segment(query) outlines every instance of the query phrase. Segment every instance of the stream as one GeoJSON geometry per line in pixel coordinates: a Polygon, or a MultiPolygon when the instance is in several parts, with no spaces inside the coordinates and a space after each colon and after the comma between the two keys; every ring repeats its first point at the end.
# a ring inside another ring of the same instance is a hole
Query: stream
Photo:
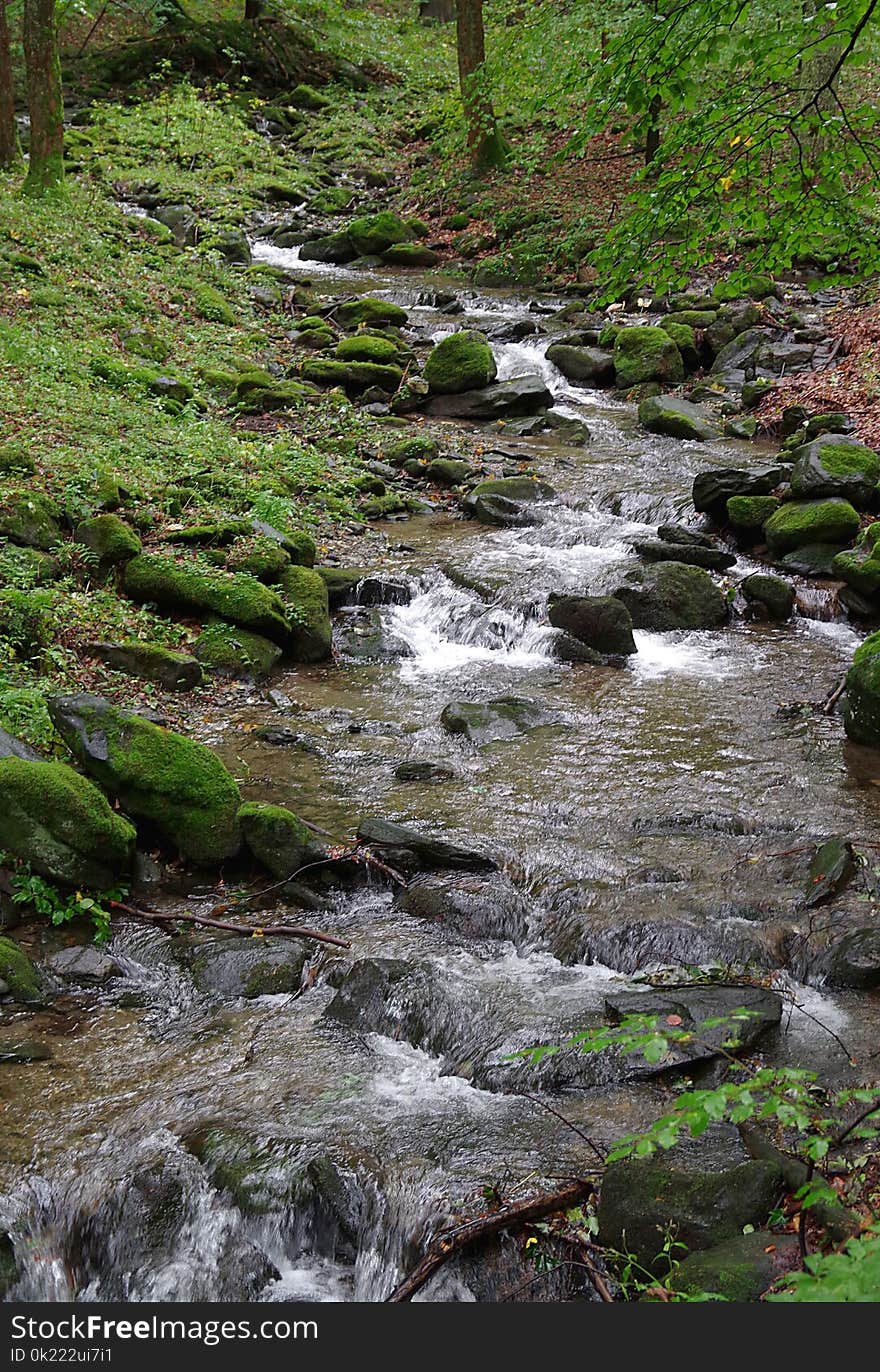
{"type": "MultiPolygon", "coordinates": [[[[611,593],[637,561],[630,544],[663,523],[689,520],[692,477],[707,466],[765,467],[774,449],[728,439],[704,444],[655,437],[639,429],[633,405],[568,383],[545,358],[546,336],[523,341],[493,344],[501,379],[540,371],[560,413],[586,421],[592,439],[583,447],[485,430],[482,443],[536,469],[558,492],[529,527],[495,530],[441,510],[384,526],[390,549],[380,575],[406,586],[408,602],[339,612],[342,648],[363,636],[372,646],[329,663],[286,671],[203,725],[199,736],[218,750],[249,799],[274,800],[334,834],[351,836],[363,815],[405,823],[494,857],[500,871],[421,877],[404,897],[376,882],[329,895],[309,921],[352,942],[350,952],[309,951],[302,991],[235,999],[197,988],[161,930],[123,924],[109,949],[120,972],[106,988],[65,993],[22,1031],[52,1042],[51,1061],[2,1068],[8,1130],[0,1166],[0,1228],[9,1229],[22,1275],[10,1298],[33,1301],[380,1301],[415,1262],[428,1235],[488,1186],[558,1178],[585,1166],[584,1140],[530,1097],[537,1093],[604,1145],[652,1120],[673,1099],[670,1080],[574,1055],[549,1076],[509,1055],[538,1042],[558,1043],[602,1017],[606,999],[648,966],[731,964],[771,975],[786,1001],[781,1025],[760,1042],[764,1061],[812,1067],[833,1081],[852,1073],[841,1039],[866,1071],[877,1068],[879,994],[823,989],[821,972],[785,956],[787,916],[804,882],[804,862],[784,854],[832,834],[869,838],[877,833],[880,792],[833,716],[780,708],[826,697],[844,673],[861,634],[832,614],[830,592],[800,584],[797,615],[783,626],[737,618],[721,631],[636,634],[638,652],[624,668],[564,665],[553,658],[545,610],[549,593],[611,593]],[[542,710],[541,726],[481,748],[444,730],[439,717],[450,701],[524,697],[542,710]],[[329,1010],[353,962],[373,969],[356,1024],[329,1010]],[[427,762],[445,770],[438,782],[400,780],[400,764],[427,762]],[[264,724],[285,725],[297,740],[280,748],[256,736],[264,724]],[[385,986],[390,963],[403,991],[385,986]]],[[[491,331],[558,306],[502,291],[458,292],[466,311],[452,319],[417,302],[429,279],[389,271],[380,277],[298,261],[298,252],[256,243],[255,256],[308,278],[326,295],[364,291],[400,302],[424,337],[463,325],[491,331]]],[[[498,1299],[506,1274],[488,1261],[448,1263],[417,1299],[447,1301],[498,1299]]],[[[719,1127],[701,1142],[701,1159],[739,1160],[737,1135],[719,1127]]],[[[219,891],[202,885],[186,895],[192,909],[212,909],[219,891]]],[[[516,1299],[565,1299],[563,1277],[516,1299]]],[[[734,580],[759,565],[740,555],[734,580]]],[[[442,426],[454,451],[457,424],[442,426]]]]}

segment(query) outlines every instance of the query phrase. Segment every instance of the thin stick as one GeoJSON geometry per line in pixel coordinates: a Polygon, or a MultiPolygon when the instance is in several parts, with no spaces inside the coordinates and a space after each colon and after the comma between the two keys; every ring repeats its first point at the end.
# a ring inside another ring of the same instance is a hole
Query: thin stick
{"type": "Polygon", "coordinates": [[[267,936],[314,939],[319,942],[343,948],[350,948],[350,943],[323,932],[295,926],[245,926],[189,913],[164,913],[142,910],[117,901],[108,901],[109,906],[130,915],[150,922],[169,923],[183,922],[219,929],[249,938],[267,936]]]}
{"type": "Polygon", "coordinates": [[[603,1167],[606,1165],[606,1157],[593,1139],[549,1104],[538,1097],[522,1092],[523,1098],[544,1109],[569,1128],[587,1144],[599,1160],[603,1167]]]}

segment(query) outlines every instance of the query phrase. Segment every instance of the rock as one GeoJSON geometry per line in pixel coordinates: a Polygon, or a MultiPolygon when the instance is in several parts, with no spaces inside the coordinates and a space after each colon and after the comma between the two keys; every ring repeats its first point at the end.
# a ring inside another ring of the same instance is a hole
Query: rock
{"type": "Polygon", "coordinates": [[[268,676],[282,657],[282,650],[276,644],[261,636],[221,621],[207,626],[196,641],[193,650],[195,658],[205,667],[216,674],[242,680],[258,680],[268,676]]]}
{"type": "Polygon", "coordinates": [[[190,691],[202,683],[202,670],[196,658],[184,653],[174,652],[155,644],[128,641],[120,643],[92,642],[86,645],[86,651],[115,670],[154,682],[167,691],[190,691]]]}
{"type": "Polygon", "coordinates": [[[678,438],[705,441],[719,438],[721,434],[720,428],[708,412],[682,398],[671,395],[650,396],[641,402],[638,413],[639,421],[649,432],[678,438]]]}
{"type": "Polygon", "coordinates": [[[304,242],[300,246],[299,256],[301,261],[312,261],[335,264],[344,264],[355,260],[358,255],[358,251],[346,231],[340,231],[304,242]]]}
{"type": "Polygon", "coordinates": [[[457,875],[425,875],[414,878],[396,897],[395,908],[415,917],[441,925],[452,932],[466,938],[508,940],[520,945],[526,940],[529,930],[529,902],[504,875],[499,874],[490,877],[457,875]]]}
{"type": "Polygon", "coordinates": [[[332,651],[332,627],[329,615],[329,600],[327,587],[322,577],[313,569],[293,565],[281,576],[280,589],[291,627],[285,646],[287,654],[296,661],[309,663],[321,661],[329,657],[332,651]]]}
{"type": "Polygon", "coordinates": [[[824,981],[828,986],[868,991],[876,990],[880,983],[880,928],[875,924],[857,924],[833,936],[824,958],[824,981]]]}
{"type": "Polygon", "coordinates": [[[403,377],[403,372],[400,366],[367,362],[347,362],[326,358],[310,358],[301,365],[301,376],[319,386],[340,387],[355,395],[376,386],[388,395],[396,391],[403,377]]]}
{"type": "Polygon", "coordinates": [[[768,1161],[748,1161],[723,1171],[683,1171],[663,1162],[634,1160],[610,1163],[602,1179],[598,1211],[598,1241],[605,1247],[632,1254],[643,1267],[659,1275],[667,1275],[668,1261],[661,1250],[671,1227],[677,1240],[690,1251],[709,1249],[723,1240],[741,1235],[744,1225],[763,1226],[784,1190],[780,1167],[768,1161]]]}
{"type": "Polygon", "coordinates": [[[399,764],[395,770],[395,779],[402,782],[435,783],[455,779],[456,775],[455,771],[444,764],[428,761],[409,761],[399,764]]]}
{"type": "Polygon", "coordinates": [[[485,387],[496,378],[497,370],[495,360],[485,335],[471,330],[461,330],[448,335],[435,345],[424,365],[423,374],[432,395],[460,394],[485,387]]]}
{"type": "Polygon", "coordinates": [[[748,472],[735,469],[719,469],[698,473],[693,482],[692,497],[695,510],[709,514],[720,523],[726,518],[728,498],[739,496],[765,496],[771,494],[782,480],[784,474],[781,468],[776,467],[762,472],[748,472]]]}
{"type": "Polygon", "coordinates": [[[657,530],[657,536],[660,541],[679,546],[683,545],[699,547],[710,549],[716,546],[709,535],[684,525],[676,524],[674,525],[660,525],[657,530]]]}
{"type": "Polygon", "coordinates": [[[754,327],[760,318],[760,311],[752,304],[732,304],[722,307],[715,322],[706,329],[704,337],[706,345],[717,358],[712,370],[719,372],[734,368],[742,370],[754,366],[754,359],[763,343],[772,337],[770,329],[754,327]],[[734,347],[734,341],[739,344],[742,337],[741,347],[734,347]]]}
{"type": "Polygon", "coordinates": [[[177,247],[193,247],[198,242],[199,224],[193,207],[187,204],[174,204],[155,207],[152,217],[170,230],[177,247]]]}
{"type": "Polygon", "coordinates": [[[309,863],[320,862],[327,857],[327,851],[310,829],[289,810],[277,805],[249,802],[240,807],[238,820],[245,842],[253,855],[265,866],[276,879],[292,878],[299,868],[309,863]]]}
{"type": "Polygon", "coordinates": [[[355,329],[361,326],[376,327],[403,327],[407,322],[406,310],[392,302],[367,296],[363,296],[336,306],[334,314],[341,327],[347,329],[355,329]]]}
{"type": "Polygon", "coordinates": [[[408,605],[412,599],[412,589],[406,581],[397,581],[381,576],[365,575],[358,583],[356,589],[356,603],[365,606],[398,605],[408,605]]]}
{"type": "Polygon", "coordinates": [[[462,736],[478,747],[501,740],[510,739],[552,722],[544,709],[536,701],[512,696],[502,696],[482,702],[453,701],[444,708],[440,716],[441,724],[447,732],[455,736],[462,736]]]}
{"type": "Polygon", "coordinates": [[[363,568],[349,568],[319,567],[315,569],[324,581],[328,591],[329,610],[334,611],[344,605],[356,602],[358,585],[369,573],[363,568]]]}
{"type": "Polygon", "coordinates": [[[781,622],[790,618],[794,607],[795,599],[793,588],[787,582],[778,577],[768,574],[755,573],[746,577],[739,587],[749,606],[761,608],[769,619],[781,622]]]}
{"type": "Polygon", "coordinates": [[[659,540],[654,540],[635,541],[632,546],[639,556],[650,562],[676,561],[685,564],[704,568],[710,571],[723,572],[734,566],[737,560],[735,555],[716,548],[709,548],[686,544],[672,544],[659,540]]]}
{"type": "Polygon", "coordinates": [[[785,571],[798,575],[822,577],[831,576],[838,551],[837,546],[812,542],[786,554],[778,559],[778,566],[785,571]]]}
{"type": "Polygon", "coordinates": [[[441,260],[440,255],[435,251],[421,244],[407,243],[396,243],[381,254],[383,262],[389,265],[410,268],[430,268],[436,266],[441,260]]]}
{"type": "Polygon", "coordinates": [[[131,870],[136,832],[130,823],[111,809],[102,793],[88,780],[62,762],[32,762],[13,756],[0,760],[0,792],[4,799],[0,812],[0,849],[27,863],[40,875],[69,886],[105,890],[113,886],[131,870]]]}
{"type": "Polygon", "coordinates": [[[303,971],[308,961],[308,951],[305,944],[293,939],[247,940],[233,937],[226,939],[193,940],[179,952],[200,991],[213,993],[222,997],[252,999],[265,995],[293,994],[301,989],[303,971]]]}
{"type": "Polygon", "coordinates": [[[757,1302],[775,1281],[800,1267],[799,1245],[796,1236],[787,1234],[772,1234],[765,1230],[757,1229],[753,1232],[736,1235],[703,1251],[692,1253],[684,1259],[670,1277],[668,1284],[672,1290],[697,1297],[707,1293],[727,1302],[736,1303],[757,1302]]]}
{"type": "Polygon", "coordinates": [[[121,565],[142,552],[141,540],[116,514],[100,514],[81,522],[76,529],[76,541],[88,547],[103,567],[121,565]]]}
{"type": "Polygon", "coordinates": [[[207,571],[197,564],[177,562],[171,557],[155,554],[141,554],[126,565],[123,584],[125,592],[135,601],[155,603],[160,609],[189,613],[215,614],[243,628],[250,629],[285,647],[295,635],[279,596],[250,576],[207,571]]]}
{"type": "Polygon", "coordinates": [[[841,547],[850,543],[858,532],[860,521],[858,513],[848,501],[833,498],[806,502],[794,501],[785,503],[770,518],[764,526],[764,535],[770,551],[778,555],[804,546],[819,543],[841,547]]]}
{"type": "Polygon", "coordinates": [[[572,665],[583,664],[599,666],[608,665],[608,661],[603,655],[589,647],[585,643],[563,630],[554,630],[552,636],[547,645],[553,658],[558,661],[572,665]]]}
{"type": "Polygon", "coordinates": [[[615,371],[613,354],[606,350],[593,347],[573,346],[557,342],[548,348],[546,354],[547,359],[557,367],[568,380],[599,386],[613,385],[615,377],[615,371]]]}
{"type": "Polygon", "coordinates": [[[425,407],[426,413],[433,416],[471,420],[491,420],[520,415],[531,415],[552,405],[553,398],[542,376],[536,374],[509,379],[484,388],[453,395],[435,395],[429,399],[425,407]]]}
{"type": "Polygon", "coordinates": [[[880,631],[871,634],[856,650],[846,678],[846,700],[844,712],[844,723],[847,736],[855,742],[873,747],[880,747],[880,631]]]}
{"type": "Polygon", "coordinates": [[[51,955],[47,960],[47,965],[52,972],[68,980],[88,985],[96,985],[104,982],[120,972],[119,965],[109,954],[93,946],[86,945],[66,948],[51,955]]]}
{"type": "Polygon", "coordinates": [[[58,508],[48,497],[37,492],[13,490],[0,496],[0,538],[5,538],[15,544],[43,551],[51,550],[60,540],[61,532],[58,522],[58,508]]]}
{"type": "Polygon", "coordinates": [[[444,839],[430,836],[408,827],[380,819],[363,819],[357,831],[357,841],[376,851],[377,855],[393,868],[406,874],[422,871],[453,869],[482,872],[498,870],[496,862],[484,854],[462,848],[444,839]]]}
{"type": "Polygon", "coordinates": [[[19,740],[0,726],[0,760],[6,758],[13,757],[30,762],[38,762],[43,760],[40,754],[26,743],[19,740]]]}
{"type": "Polygon", "coordinates": [[[737,531],[758,537],[766,522],[780,506],[780,500],[774,496],[733,496],[728,499],[726,507],[728,521],[737,531]]]}
{"type": "Polygon", "coordinates": [[[820,844],[811,861],[802,905],[808,908],[821,904],[841,892],[852,880],[856,872],[856,863],[852,845],[844,838],[835,836],[820,844]]]}
{"type": "Polygon", "coordinates": [[[18,945],[9,938],[0,936],[0,978],[7,988],[6,992],[15,1002],[27,1004],[41,1002],[43,998],[40,980],[36,969],[30,959],[18,945]]]}
{"type": "Polygon", "coordinates": [[[619,389],[628,389],[644,382],[655,381],[667,384],[673,384],[684,380],[684,366],[678,347],[663,329],[647,326],[622,327],[615,337],[613,356],[616,380],[619,389]]]}
{"type": "Polygon", "coordinates": [[[425,435],[415,435],[393,443],[385,450],[384,455],[388,463],[396,467],[403,467],[409,460],[427,464],[439,457],[440,453],[439,447],[436,441],[425,435]]]}
{"type": "Polygon", "coordinates": [[[360,256],[379,256],[394,245],[410,241],[414,235],[406,223],[391,211],[383,210],[376,214],[360,217],[351,221],[347,227],[347,234],[360,256]]]}
{"type": "MultiPolygon", "coordinates": [[[[24,1064],[32,1062],[47,1061],[53,1057],[51,1048],[45,1043],[37,1040],[18,1037],[19,1038],[0,1038],[0,1063],[24,1064]]],[[[0,1300],[4,1294],[4,1256],[0,1247],[0,1300]]]]}
{"type": "Polygon", "coordinates": [[[400,356],[400,345],[388,337],[361,332],[341,341],[336,348],[334,356],[344,361],[353,361],[396,364],[400,356]]]}
{"type": "Polygon", "coordinates": [[[727,604],[725,596],[705,570],[674,560],[632,573],[631,581],[615,591],[615,597],[623,602],[630,614],[634,628],[657,631],[709,629],[722,626],[727,621],[727,604]]]}
{"type": "Polygon", "coordinates": [[[462,501],[462,508],[483,523],[512,527],[535,522],[531,506],[554,499],[556,492],[550,485],[535,478],[524,476],[486,480],[474,487],[462,501]]]}
{"type": "Polygon", "coordinates": [[[95,695],[56,696],[49,703],[50,715],[59,733],[80,763],[131,814],[151,820],[185,856],[200,864],[216,864],[237,852],[241,841],[236,817],[241,802],[237,784],[215,754],[205,746],[124,711],[95,695]]]}
{"type": "Polygon", "coordinates": [[[875,546],[867,553],[863,551],[845,551],[835,555],[832,564],[832,573],[843,580],[856,592],[870,599],[880,594],[880,553],[875,546]]]}
{"type": "Polygon", "coordinates": [[[723,427],[724,437],[746,440],[750,440],[755,437],[757,430],[757,421],[753,415],[740,415],[725,419],[723,427]]]}
{"type": "Polygon", "coordinates": [[[429,463],[424,475],[428,480],[444,486],[459,486],[474,474],[474,469],[468,462],[449,458],[437,458],[429,463]]]}
{"type": "Polygon", "coordinates": [[[793,495],[798,499],[814,500],[821,497],[842,497],[861,509],[873,507],[877,500],[877,486],[880,479],[880,458],[872,449],[845,435],[818,437],[790,453],[792,463],[791,486],[793,495]]]}
{"type": "Polygon", "coordinates": [[[567,596],[552,599],[547,616],[551,625],[566,632],[600,654],[615,657],[626,657],[638,651],[632,633],[632,623],[628,610],[618,599],[608,596],[578,597],[567,596]]]}
{"type": "Polygon", "coordinates": [[[233,265],[247,266],[251,264],[252,257],[248,241],[244,233],[240,229],[231,228],[218,231],[205,238],[202,243],[204,247],[217,253],[229,263],[233,265]]]}

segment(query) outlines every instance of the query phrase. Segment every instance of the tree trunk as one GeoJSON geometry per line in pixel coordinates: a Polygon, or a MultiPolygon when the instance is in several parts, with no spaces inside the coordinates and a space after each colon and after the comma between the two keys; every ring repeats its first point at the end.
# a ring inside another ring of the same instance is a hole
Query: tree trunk
{"type": "Polygon", "coordinates": [[[0,169],[9,169],[19,162],[21,154],[15,117],[15,99],[11,52],[11,39],[8,18],[9,0],[0,0],[0,169]]]}
{"type": "Polygon", "coordinates": [[[245,0],[244,17],[246,21],[255,21],[261,17],[263,9],[263,0],[245,0]]]}
{"type": "Polygon", "coordinates": [[[507,146],[497,131],[495,116],[490,97],[485,87],[485,43],[483,17],[483,0],[457,0],[456,19],[458,60],[461,93],[467,130],[467,146],[476,167],[503,166],[507,159],[507,146]]]}
{"type": "Polygon", "coordinates": [[[23,33],[31,130],[29,162],[25,191],[32,194],[41,194],[59,189],[63,184],[63,104],[56,24],[55,0],[25,0],[23,33]]]}

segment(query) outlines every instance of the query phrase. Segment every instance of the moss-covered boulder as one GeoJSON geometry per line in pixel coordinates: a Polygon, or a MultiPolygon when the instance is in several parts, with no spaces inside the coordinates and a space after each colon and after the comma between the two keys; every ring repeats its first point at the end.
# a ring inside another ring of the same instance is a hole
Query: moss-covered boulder
{"type": "Polygon", "coordinates": [[[29,864],[36,873],[67,885],[102,890],[112,886],[131,869],[135,838],[133,825],[111,809],[103,794],[85,777],[62,762],[31,762],[14,756],[0,759],[0,849],[29,864]]]}
{"type": "Polygon", "coordinates": [[[255,858],[264,865],[276,879],[293,878],[300,868],[308,863],[323,861],[328,851],[316,838],[312,831],[292,812],[281,806],[252,802],[247,802],[240,808],[238,817],[244,841],[255,858]]]}
{"type": "Polygon", "coordinates": [[[282,649],[266,638],[222,621],[205,627],[194,645],[193,651],[196,658],[204,667],[215,674],[241,680],[258,680],[268,676],[282,657],[282,649]]]}
{"type": "Polygon", "coordinates": [[[762,530],[764,525],[780,506],[780,500],[776,497],[768,495],[764,496],[760,495],[748,496],[743,495],[727,498],[726,507],[728,521],[735,529],[757,534],[762,530]]]}
{"type": "Polygon", "coordinates": [[[628,610],[619,600],[609,596],[563,596],[552,599],[549,607],[548,618],[551,625],[564,631],[600,654],[615,657],[624,657],[634,654],[637,650],[632,631],[632,622],[628,610]]]}
{"type": "Polygon", "coordinates": [[[349,329],[361,326],[378,327],[388,326],[401,327],[407,323],[407,314],[405,310],[392,302],[367,296],[340,304],[334,311],[335,318],[343,328],[349,329]]]}
{"type": "Polygon", "coordinates": [[[335,264],[344,264],[355,260],[358,255],[358,251],[347,232],[343,230],[301,243],[299,255],[302,261],[314,261],[335,264]]]}
{"type": "Polygon", "coordinates": [[[861,595],[871,598],[880,596],[880,550],[843,551],[835,555],[832,565],[832,573],[861,595]]]}
{"type": "Polygon", "coordinates": [[[38,1003],[43,998],[38,974],[34,965],[18,944],[6,937],[0,937],[0,980],[8,989],[7,993],[14,1001],[22,1003],[38,1003]]]}
{"type": "Polygon", "coordinates": [[[796,1236],[786,1234],[780,1235],[757,1229],[751,1232],[736,1235],[708,1249],[691,1253],[676,1268],[668,1283],[672,1290],[693,1297],[713,1296],[728,1303],[757,1302],[775,1281],[800,1266],[799,1246],[796,1236]]]}
{"type": "Polygon", "coordinates": [[[76,540],[90,549],[104,567],[121,565],[142,552],[141,540],[133,530],[116,515],[108,513],[98,515],[80,522],[76,530],[76,540]]]}
{"type": "Polygon", "coordinates": [[[659,631],[710,629],[722,626],[727,621],[727,602],[723,593],[705,569],[675,561],[670,561],[632,572],[630,582],[618,588],[613,595],[627,607],[634,628],[659,631]]]}
{"type": "Polygon", "coordinates": [[[692,488],[692,498],[695,510],[709,514],[714,519],[724,522],[727,514],[727,501],[734,496],[761,496],[771,494],[782,482],[785,473],[779,466],[761,471],[750,472],[737,469],[714,469],[697,473],[692,488]]]}
{"type": "Polygon", "coordinates": [[[649,396],[640,403],[638,413],[639,421],[649,432],[684,439],[707,441],[720,437],[721,429],[709,413],[686,400],[672,395],[649,396]]]}
{"type": "Polygon", "coordinates": [[[535,522],[534,505],[554,499],[556,492],[549,484],[529,476],[491,479],[478,483],[462,501],[462,508],[483,523],[509,527],[535,522]]]}
{"type": "Polygon", "coordinates": [[[54,697],[50,702],[50,715],[60,735],[85,770],[132,815],[150,820],[187,857],[200,864],[216,864],[238,851],[240,838],[236,815],[241,803],[237,784],[216,755],[204,745],[163,728],[135,714],[124,711],[98,696],[82,695],[54,697]]]}
{"type": "Polygon", "coordinates": [[[860,520],[857,512],[849,502],[837,497],[824,500],[794,501],[783,504],[768,520],[764,527],[764,536],[771,551],[776,554],[783,554],[807,544],[825,544],[841,548],[852,542],[858,532],[860,520]]]}
{"type": "Polygon", "coordinates": [[[177,562],[173,558],[156,554],[142,554],[127,564],[123,582],[126,594],[138,602],[155,604],[159,609],[182,613],[213,614],[265,636],[284,647],[290,639],[291,629],[284,607],[277,594],[251,576],[210,571],[196,564],[177,562]]]}
{"type": "Polygon", "coordinates": [[[831,434],[821,436],[793,450],[790,456],[793,463],[791,478],[792,493],[796,498],[812,500],[823,497],[840,497],[848,500],[859,508],[870,508],[876,503],[880,478],[880,456],[870,448],[846,435],[831,434]]]}
{"type": "Polygon", "coordinates": [[[44,590],[27,591],[11,589],[0,591],[0,636],[7,648],[11,648],[17,657],[24,660],[37,659],[49,642],[52,629],[53,594],[44,590]]]}
{"type": "Polygon", "coordinates": [[[87,645],[87,651],[114,670],[153,682],[168,691],[181,692],[190,691],[202,683],[202,670],[197,660],[189,654],[170,650],[160,645],[131,640],[118,643],[106,642],[92,642],[87,645]]]}
{"type": "Polygon", "coordinates": [[[358,253],[364,256],[375,256],[380,255],[396,244],[410,241],[413,236],[412,231],[404,221],[391,211],[385,210],[373,215],[358,217],[349,223],[346,230],[349,238],[354,245],[358,253]]]}
{"type": "Polygon", "coordinates": [[[485,335],[473,330],[461,330],[447,336],[434,347],[426,360],[423,373],[432,394],[458,394],[484,387],[496,378],[497,370],[495,360],[485,335]]]}
{"type": "Polygon", "coordinates": [[[286,646],[287,654],[298,662],[314,662],[324,660],[332,654],[332,628],[329,615],[328,589],[324,580],[315,570],[305,567],[293,566],[287,570],[281,580],[280,587],[291,627],[286,646]]]}
{"type": "Polygon", "coordinates": [[[746,577],[741,584],[740,589],[745,599],[753,610],[757,609],[764,617],[781,622],[787,620],[792,614],[795,600],[794,591],[788,582],[771,574],[755,573],[746,577]]]}
{"type": "Polygon", "coordinates": [[[720,303],[725,303],[746,298],[761,300],[769,296],[778,294],[778,287],[771,277],[760,273],[740,273],[731,279],[718,282],[713,289],[712,294],[713,298],[720,303]]]}
{"type": "Polygon", "coordinates": [[[226,564],[229,570],[244,573],[255,577],[265,584],[270,585],[277,583],[291,562],[291,557],[282,540],[278,541],[264,535],[258,536],[241,545],[233,547],[228,554],[226,564]]]}
{"type": "Polygon", "coordinates": [[[880,747],[880,630],[870,635],[856,650],[853,661],[846,678],[846,696],[844,719],[846,733],[854,742],[873,747],[880,747]]]}
{"type": "Polygon", "coordinates": [[[613,352],[616,382],[619,388],[628,389],[644,382],[655,381],[665,384],[676,384],[684,379],[685,371],[681,354],[676,344],[663,329],[650,326],[621,327],[614,338],[613,352]]]}
{"type": "Polygon", "coordinates": [[[231,326],[235,324],[235,314],[231,306],[217,289],[205,283],[196,287],[193,294],[195,310],[199,317],[208,321],[231,326]]]}
{"type": "Polygon", "coordinates": [[[568,380],[590,386],[601,386],[613,384],[615,376],[613,357],[610,351],[596,347],[577,344],[560,343],[552,344],[546,351],[547,360],[557,367],[568,380]]]}
{"type": "Polygon", "coordinates": [[[188,970],[199,990],[227,999],[252,999],[266,995],[293,994],[301,988],[303,970],[309,958],[308,946],[299,940],[287,939],[246,939],[221,937],[192,939],[174,951],[188,970]]]}
{"type": "Polygon", "coordinates": [[[33,491],[14,490],[0,493],[0,537],[7,539],[13,543],[45,551],[54,547],[61,537],[61,532],[58,522],[58,507],[45,495],[33,491]]]}
{"type": "Polygon", "coordinates": [[[424,476],[430,481],[443,486],[459,486],[474,474],[474,469],[467,461],[440,457],[432,460],[424,470],[424,476]]]}
{"type": "Polygon", "coordinates": [[[382,261],[389,265],[407,268],[430,268],[435,266],[441,261],[439,253],[420,243],[401,242],[391,246],[382,253],[382,261]]]}
{"type": "Polygon", "coordinates": [[[341,341],[335,351],[336,358],[345,361],[370,362],[378,364],[396,364],[399,356],[399,345],[387,337],[368,333],[359,333],[341,341]]]}
{"type": "Polygon", "coordinates": [[[323,358],[309,358],[301,365],[301,375],[307,380],[321,387],[342,387],[347,393],[358,394],[374,386],[390,394],[396,391],[403,378],[402,368],[397,365],[323,358]]]}
{"type": "Polygon", "coordinates": [[[498,741],[511,739],[552,722],[552,716],[537,702],[527,698],[511,696],[502,696],[479,702],[455,699],[445,706],[440,717],[441,726],[451,735],[464,737],[478,748],[498,741]]]}
{"type": "Polygon", "coordinates": [[[415,435],[392,443],[384,451],[382,455],[387,462],[397,467],[403,467],[406,462],[413,461],[428,463],[440,456],[439,446],[436,441],[426,435],[415,435]]]}

